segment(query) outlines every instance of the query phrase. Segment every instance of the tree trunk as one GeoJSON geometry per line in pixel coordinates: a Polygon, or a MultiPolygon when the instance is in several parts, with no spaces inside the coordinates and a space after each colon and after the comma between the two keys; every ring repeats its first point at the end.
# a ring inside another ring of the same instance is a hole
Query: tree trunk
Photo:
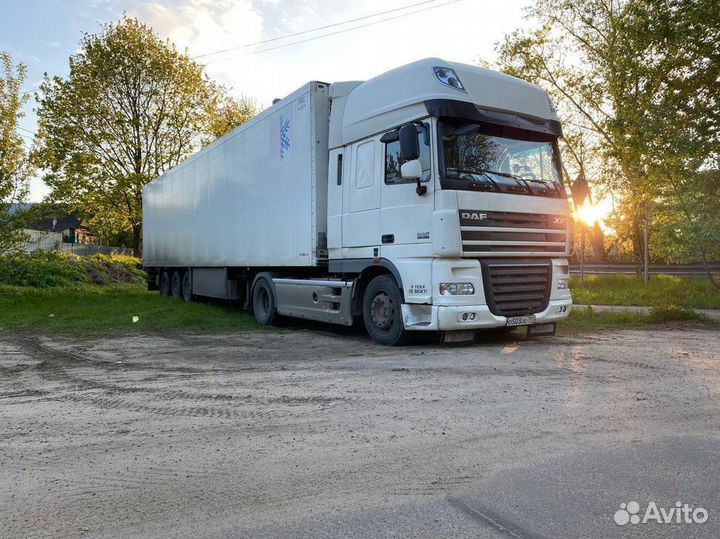
{"type": "Polygon", "coordinates": [[[142,227],[139,225],[132,225],[132,242],[133,256],[139,258],[142,256],[141,247],[142,227]]]}

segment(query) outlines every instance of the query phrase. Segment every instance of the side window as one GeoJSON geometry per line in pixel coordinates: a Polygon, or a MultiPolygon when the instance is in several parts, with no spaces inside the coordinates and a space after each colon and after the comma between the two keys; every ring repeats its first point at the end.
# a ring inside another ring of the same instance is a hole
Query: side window
{"type": "Polygon", "coordinates": [[[355,171],[355,189],[363,189],[372,186],[374,182],[374,150],[376,147],[374,141],[368,141],[359,145],[356,150],[355,171]]]}
{"type": "MultiPolygon", "coordinates": [[[[385,184],[415,183],[415,180],[402,180],[400,168],[402,164],[400,157],[400,144],[398,140],[385,143],[385,184]]],[[[431,172],[430,157],[430,148],[429,141],[426,141],[426,137],[425,132],[418,132],[420,152],[420,160],[423,172],[421,180],[423,182],[429,181],[431,172]]]]}

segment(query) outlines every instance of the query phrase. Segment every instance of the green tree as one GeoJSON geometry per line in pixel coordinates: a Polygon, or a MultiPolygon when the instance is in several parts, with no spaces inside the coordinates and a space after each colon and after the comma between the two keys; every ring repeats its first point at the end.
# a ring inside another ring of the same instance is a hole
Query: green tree
{"type": "Polygon", "coordinates": [[[79,52],[69,58],[70,72],[67,78],[45,76],[38,95],[39,117],[38,145],[34,155],[36,162],[48,171],[44,181],[52,188],[51,199],[68,204],[88,218],[101,234],[108,236],[127,231],[131,234],[134,253],[139,256],[141,249],[142,214],[142,190],[145,185],[198,149],[212,134],[212,112],[217,110],[223,97],[223,89],[206,78],[202,66],[176,50],[174,44],[159,38],[153,30],[136,19],[125,16],[118,23],[105,25],[98,34],[84,34],[79,52]]]}
{"type": "Polygon", "coordinates": [[[21,206],[27,194],[27,180],[31,171],[22,138],[19,133],[19,120],[23,116],[22,107],[27,100],[29,95],[21,90],[26,77],[26,67],[21,63],[14,65],[8,52],[1,51],[0,56],[0,134],[0,253],[18,245],[24,237],[22,230],[25,220],[21,206]]]}
{"type": "Polygon", "coordinates": [[[255,102],[246,98],[237,99],[230,96],[226,96],[214,104],[213,109],[209,111],[209,124],[208,128],[209,134],[205,142],[211,142],[216,139],[221,137],[252,118],[258,113],[258,108],[255,102]]]}
{"type": "Polygon", "coordinates": [[[691,193],[710,195],[713,191],[711,171],[717,170],[718,140],[720,130],[717,82],[720,78],[720,60],[717,43],[720,38],[720,5],[714,0],[540,0],[528,11],[528,16],[539,23],[537,30],[511,33],[498,47],[500,68],[543,86],[555,98],[567,134],[565,147],[573,163],[583,169],[583,164],[573,146],[581,133],[589,145],[595,170],[594,184],[619,195],[622,218],[613,223],[620,233],[632,241],[636,257],[640,252],[644,202],[657,208],[654,230],[664,236],[664,246],[673,237],[684,246],[658,253],[674,259],[680,251],[689,257],[688,247],[694,244],[695,259],[711,256],[715,225],[720,216],[698,201],[691,193]],[[670,210],[697,225],[685,227],[682,236],[657,228],[673,222],[659,217],[670,210]]]}

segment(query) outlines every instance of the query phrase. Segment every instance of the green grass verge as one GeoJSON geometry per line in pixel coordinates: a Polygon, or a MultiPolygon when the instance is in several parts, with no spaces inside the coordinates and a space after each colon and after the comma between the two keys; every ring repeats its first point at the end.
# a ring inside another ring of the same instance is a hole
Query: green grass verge
{"type": "Polygon", "coordinates": [[[675,305],[688,308],[720,309],[720,292],[713,287],[706,277],[685,277],[658,275],[652,276],[649,285],[644,285],[641,277],[626,275],[589,275],[582,284],[579,277],[572,277],[570,284],[574,304],[622,305],[639,305],[656,306],[675,305]]]}
{"type": "MultiPolygon", "coordinates": [[[[239,307],[218,302],[198,303],[185,303],[178,299],[161,297],[157,292],[147,292],[143,286],[88,286],[77,288],[41,289],[0,285],[0,331],[34,331],[63,334],[79,337],[94,337],[106,335],[175,332],[193,332],[214,333],[261,329],[254,319],[239,307]]],[[[677,306],[656,307],[651,313],[603,313],[585,309],[575,309],[568,319],[558,324],[558,335],[568,335],[605,330],[632,328],[682,321],[700,324],[707,327],[720,328],[720,321],[712,320],[677,306]]]]}
{"type": "Polygon", "coordinates": [[[156,292],[148,292],[143,285],[121,285],[117,286],[89,286],[78,288],[39,289],[26,287],[0,286],[0,330],[34,330],[63,333],[79,336],[95,336],[111,333],[140,333],[170,331],[224,332],[259,328],[255,320],[239,307],[220,303],[185,303],[178,299],[162,297],[156,292]]]}
{"type": "Polygon", "coordinates": [[[648,313],[624,312],[599,312],[590,308],[574,308],[569,318],[558,323],[557,330],[558,335],[572,335],[582,333],[609,330],[628,329],[664,325],[671,326],[679,323],[696,325],[712,329],[720,329],[720,320],[713,319],[676,305],[670,305],[659,307],[655,307],[648,313]]]}

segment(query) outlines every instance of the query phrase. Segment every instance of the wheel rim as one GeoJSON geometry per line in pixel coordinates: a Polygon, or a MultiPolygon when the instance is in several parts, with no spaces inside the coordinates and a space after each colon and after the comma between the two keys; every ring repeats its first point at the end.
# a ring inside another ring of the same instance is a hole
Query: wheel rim
{"type": "Polygon", "coordinates": [[[392,326],[394,319],[394,305],[391,297],[385,292],[381,290],[373,299],[370,306],[371,316],[374,325],[378,328],[383,330],[387,330],[392,326]]]}

